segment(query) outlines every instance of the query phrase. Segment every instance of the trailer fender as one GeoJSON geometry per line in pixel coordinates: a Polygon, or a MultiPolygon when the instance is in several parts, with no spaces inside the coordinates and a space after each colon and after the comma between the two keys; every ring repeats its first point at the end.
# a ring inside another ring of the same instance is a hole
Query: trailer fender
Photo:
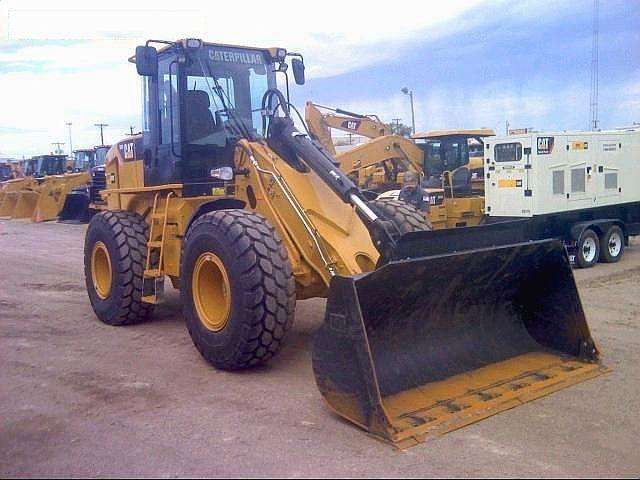
{"type": "Polygon", "coordinates": [[[619,226],[622,230],[625,237],[625,242],[628,238],[628,234],[624,222],[618,219],[599,219],[597,220],[592,220],[576,223],[571,226],[570,233],[570,237],[573,244],[577,243],[582,236],[585,230],[590,229],[595,231],[600,236],[604,235],[613,225],[619,226]]]}

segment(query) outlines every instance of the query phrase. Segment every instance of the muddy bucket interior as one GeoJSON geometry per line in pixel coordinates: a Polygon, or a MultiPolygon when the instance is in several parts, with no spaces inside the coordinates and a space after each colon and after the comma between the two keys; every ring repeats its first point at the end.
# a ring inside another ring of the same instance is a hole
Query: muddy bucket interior
{"type": "Polygon", "coordinates": [[[325,322],[316,336],[313,354],[314,373],[320,390],[333,410],[375,435],[402,448],[410,446],[605,372],[590,334],[564,247],[558,241],[539,241],[393,262],[371,273],[356,277],[336,277],[331,286],[325,322]]]}
{"type": "Polygon", "coordinates": [[[60,221],[88,221],[89,217],[89,199],[87,195],[71,193],[65,197],[64,205],[60,213],[59,218],[60,221]]]}

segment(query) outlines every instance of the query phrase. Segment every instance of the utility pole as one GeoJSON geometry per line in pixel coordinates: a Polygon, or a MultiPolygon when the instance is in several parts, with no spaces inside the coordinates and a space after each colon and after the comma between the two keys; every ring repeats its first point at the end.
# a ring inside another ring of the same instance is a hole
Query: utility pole
{"type": "Polygon", "coordinates": [[[55,145],[57,147],[54,151],[55,154],[62,154],[62,151],[61,146],[65,145],[65,143],[63,142],[51,142],[51,145],[55,145]]]}
{"type": "Polygon", "coordinates": [[[592,50],[591,73],[590,109],[590,126],[591,130],[598,130],[599,125],[598,110],[598,92],[599,84],[598,74],[599,66],[599,38],[599,0],[594,0],[593,5],[593,31],[592,50]]]}
{"type": "Polygon", "coordinates": [[[410,99],[411,110],[412,120],[412,133],[415,134],[416,132],[415,126],[415,122],[414,105],[413,92],[406,87],[405,87],[401,89],[402,93],[409,95],[410,99]]]}
{"type": "Polygon", "coordinates": [[[129,129],[130,127],[130,135],[133,136],[134,134],[134,126],[130,126],[129,129]]]}
{"type": "Polygon", "coordinates": [[[69,143],[70,147],[69,156],[71,156],[73,155],[72,136],[71,125],[72,127],[72,122],[68,122],[64,123],[68,126],[69,132],[69,143]]]}
{"type": "Polygon", "coordinates": [[[100,144],[101,146],[104,145],[103,128],[109,125],[105,123],[98,123],[93,125],[100,128],[101,144],[100,144]]]}

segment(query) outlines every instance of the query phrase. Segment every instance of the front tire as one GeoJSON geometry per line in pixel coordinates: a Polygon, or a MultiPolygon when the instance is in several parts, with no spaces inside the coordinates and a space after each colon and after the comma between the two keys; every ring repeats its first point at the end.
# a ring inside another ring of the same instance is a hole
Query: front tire
{"type": "Polygon", "coordinates": [[[580,268],[589,268],[593,266],[598,262],[600,254],[600,241],[596,233],[592,229],[587,229],[582,234],[578,242],[576,256],[576,262],[580,268]]]}
{"type": "Polygon", "coordinates": [[[416,231],[433,230],[430,224],[423,214],[411,205],[403,201],[389,198],[379,198],[368,203],[368,204],[375,212],[386,220],[393,222],[400,232],[402,234],[408,233],[416,231]]]}
{"type": "Polygon", "coordinates": [[[148,226],[139,215],[124,211],[104,211],[94,216],[89,224],[86,235],[84,255],[86,288],[94,311],[101,321],[109,325],[118,326],[136,323],[150,317],[154,305],[141,302],[143,291],[143,276],[147,253],[148,226]]]}
{"type": "Polygon", "coordinates": [[[279,351],[286,333],[293,323],[295,304],[295,283],[287,253],[280,238],[264,217],[244,210],[233,209],[210,212],[199,217],[189,229],[184,239],[181,269],[181,295],[187,327],[195,346],[206,360],[218,369],[237,370],[265,363],[279,351]]]}
{"type": "Polygon", "coordinates": [[[613,225],[602,237],[600,243],[600,261],[604,263],[613,263],[618,262],[624,253],[625,241],[623,230],[617,225],[613,225]]]}

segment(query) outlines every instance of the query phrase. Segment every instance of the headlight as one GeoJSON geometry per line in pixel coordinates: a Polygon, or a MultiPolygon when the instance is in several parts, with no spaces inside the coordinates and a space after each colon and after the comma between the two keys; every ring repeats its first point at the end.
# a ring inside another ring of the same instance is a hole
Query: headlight
{"type": "Polygon", "coordinates": [[[286,56],[286,50],[284,49],[277,49],[276,56],[277,54],[277,59],[280,61],[284,61],[286,56]]]}
{"type": "Polygon", "coordinates": [[[219,167],[221,168],[213,169],[211,171],[211,177],[220,179],[221,180],[225,181],[229,181],[233,179],[233,169],[230,167],[219,167]]]}

